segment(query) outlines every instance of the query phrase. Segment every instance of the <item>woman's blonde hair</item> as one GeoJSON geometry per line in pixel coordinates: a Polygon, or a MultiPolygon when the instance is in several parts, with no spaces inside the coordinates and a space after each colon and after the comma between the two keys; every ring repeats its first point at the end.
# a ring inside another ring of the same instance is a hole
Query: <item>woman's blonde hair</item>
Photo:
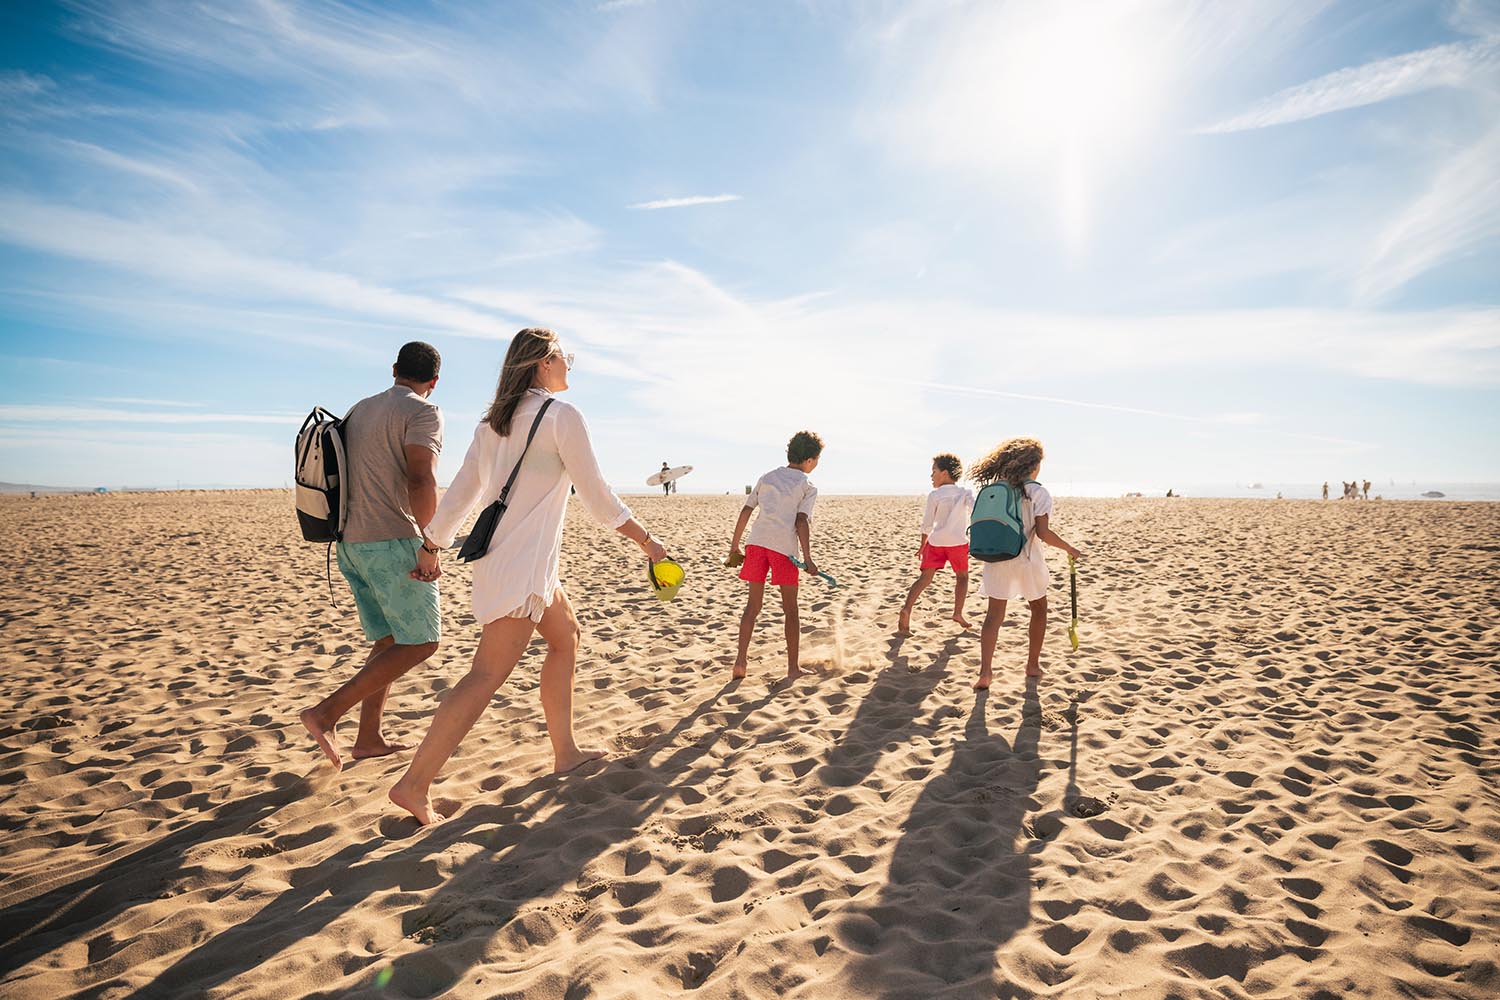
{"type": "Polygon", "coordinates": [[[1028,478],[1034,475],[1044,457],[1043,445],[1037,439],[1026,437],[1006,439],[990,453],[975,463],[970,472],[970,479],[980,483],[1007,482],[1014,486],[1019,486],[1028,478]]]}
{"type": "Polygon", "coordinates": [[[543,328],[528,328],[520,331],[513,337],[505,357],[498,381],[495,397],[483,419],[499,436],[509,436],[513,416],[519,404],[533,383],[536,366],[553,352],[559,338],[552,330],[543,328]]]}

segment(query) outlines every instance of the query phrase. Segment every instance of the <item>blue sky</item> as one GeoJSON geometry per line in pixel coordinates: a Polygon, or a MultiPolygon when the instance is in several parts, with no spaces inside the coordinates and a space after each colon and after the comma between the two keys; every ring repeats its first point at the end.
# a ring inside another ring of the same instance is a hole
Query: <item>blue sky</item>
{"type": "Polygon", "coordinates": [[[695,464],[691,489],[735,490],[779,461],[790,432],[809,426],[829,442],[817,480],[825,492],[921,491],[935,450],[972,458],[1005,436],[1036,434],[1049,450],[1043,481],[1135,483],[1340,480],[1500,481],[1500,4],[1339,2],[885,3],[876,2],[302,3],[77,2],[0,5],[0,349],[11,375],[0,411],[0,480],[63,485],[285,484],[294,426],[314,403],[339,409],[385,386],[396,349],[408,338],[434,342],[446,361],[435,397],[450,418],[441,478],[451,477],[490,393],[508,335],[524,325],[552,325],[579,358],[571,397],[588,415],[607,476],[632,488],[663,461],[695,464]]]}

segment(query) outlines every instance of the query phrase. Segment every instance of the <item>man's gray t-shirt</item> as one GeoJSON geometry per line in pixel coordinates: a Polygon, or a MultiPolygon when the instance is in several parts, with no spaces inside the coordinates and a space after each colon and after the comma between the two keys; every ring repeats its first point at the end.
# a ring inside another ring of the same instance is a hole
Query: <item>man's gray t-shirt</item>
{"type": "Polygon", "coordinates": [[[378,541],[421,536],[410,508],[407,480],[408,472],[404,446],[419,445],[441,454],[443,421],[439,407],[400,383],[390,389],[357,402],[349,412],[344,434],[346,452],[348,517],[342,540],[353,543],[378,541]]]}

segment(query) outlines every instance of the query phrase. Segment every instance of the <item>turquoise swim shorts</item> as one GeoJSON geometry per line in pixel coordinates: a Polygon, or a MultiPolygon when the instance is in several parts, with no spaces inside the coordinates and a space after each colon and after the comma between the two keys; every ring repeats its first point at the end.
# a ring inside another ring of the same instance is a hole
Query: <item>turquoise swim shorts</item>
{"type": "Polygon", "coordinates": [[[373,642],[390,635],[398,645],[417,645],[438,641],[441,636],[438,583],[414,580],[409,575],[415,567],[420,538],[411,537],[370,542],[337,543],[338,566],[350,586],[366,638],[373,642]]]}

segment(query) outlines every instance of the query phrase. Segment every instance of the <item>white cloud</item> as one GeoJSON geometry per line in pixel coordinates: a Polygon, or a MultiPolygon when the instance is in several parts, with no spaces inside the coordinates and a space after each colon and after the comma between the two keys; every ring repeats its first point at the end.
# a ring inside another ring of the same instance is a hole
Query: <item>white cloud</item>
{"type": "Polygon", "coordinates": [[[1439,87],[1462,87],[1484,84],[1492,87],[1500,67],[1500,37],[1442,45],[1340,70],[1276,93],[1245,112],[1199,130],[1205,133],[1229,133],[1290,123],[1377,103],[1439,87]]]}
{"type": "Polygon", "coordinates": [[[128,397],[97,397],[96,402],[143,406],[151,406],[181,408],[201,408],[203,404],[198,402],[174,400],[128,397]]]}
{"type": "Polygon", "coordinates": [[[465,336],[498,337],[509,332],[503,324],[473,310],[439,300],[373,285],[346,274],[319,270],[280,259],[253,256],[209,238],[178,233],[153,225],[57,205],[0,196],[0,240],[58,255],[97,262],[134,273],[149,275],[166,284],[210,289],[233,301],[264,296],[447,330],[465,336]]]}
{"type": "Polygon", "coordinates": [[[1400,211],[1378,236],[1355,280],[1356,299],[1365,303],[1378,302],[1408,282],[1447,261],[1477,252],[1500,237],[1500,125],[1442,164],[1424,191],[1400,211]]]}
{"type": "MultiPolygon", "coordinates": [[[[50,405],[10,404],[0,406],[0,422],[16,422],[73,423],[84,422],[136,424],[190,424],[223,423],[296,425],[302,416],[287,414],[253,414],[177,412],[156,412],[108,408],[50,405]]],[[[178,405],[168,403],[159,405],[178,405]]]]}
{"type": "Polygon", "coordinates": [[[725,203],[742,200],[742,196],[735,194],[721,194],[709,196],[692,196],[649,201],[627,205],[629,209],[644,210],[655,210],[725,203]]]}

